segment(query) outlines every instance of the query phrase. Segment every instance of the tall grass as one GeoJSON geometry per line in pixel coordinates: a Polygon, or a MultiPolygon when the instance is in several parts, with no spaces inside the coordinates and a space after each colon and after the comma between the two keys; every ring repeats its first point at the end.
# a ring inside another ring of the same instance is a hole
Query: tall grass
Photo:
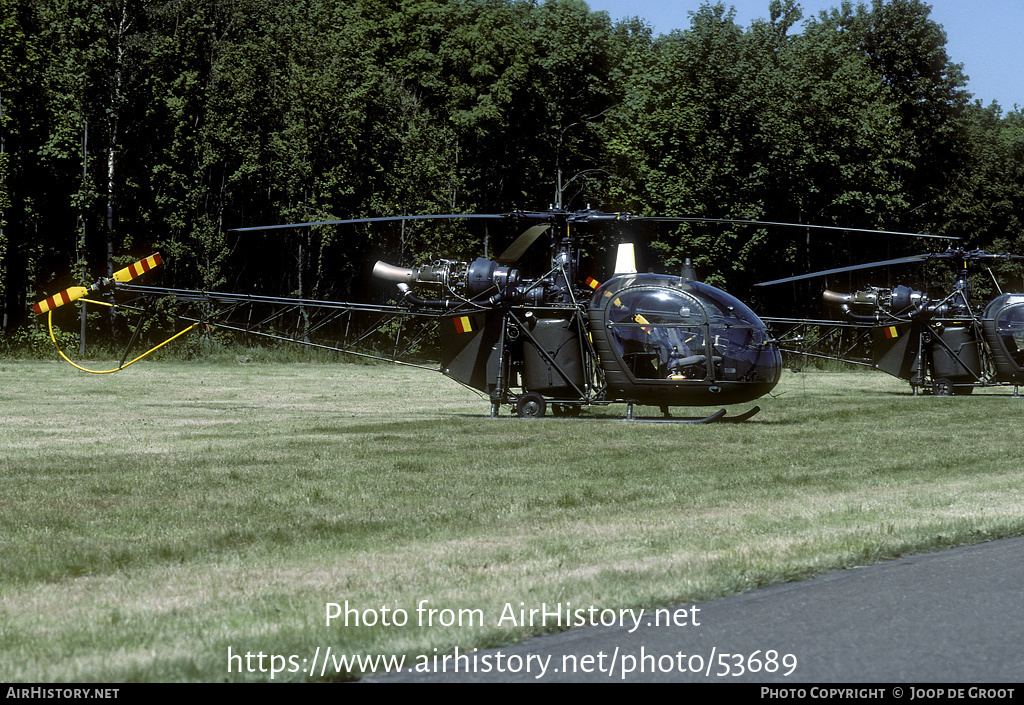
{"type": "MultiPolygon", "coordinates": [[[[579,419],[489,419],[489,402],[434,373],[404,367],[339,364],[259,364],[238,356],[225,363],[144,362],[116,375],[89,376],[55,363],[1,361],[3,425],[0,429],[0,660],[7,681],[179,681],[270,680],[269,672],[229,671],[228,651],[312,657],[318,646],[355,654],[429,655],[508,642],[541,631],[497,622],[506,604],[540,607],[542,603],[646,608],[715,597],[910,553],[1024,533],[1024,452],[1015,440],[1022,401],[1008,396],[912,397],[904,384],[880,374],[789,373],[755,419],[738,425],[680,426],[623,422],[621,406],[598,409],[579,419]],[[361,610],[404,609],[413,617],[406,626],[325,624],[326,605],[346,603],[361,610]],[[415,610],[423,599],[428,607],[485,616],[481,623],[418,625],[415,610]]],[[[283,672],[275,680],[311,680],[309,674],[283,672]]],[[[325,679],[357,678],[359,673],[327,671],[325,679]]]]}

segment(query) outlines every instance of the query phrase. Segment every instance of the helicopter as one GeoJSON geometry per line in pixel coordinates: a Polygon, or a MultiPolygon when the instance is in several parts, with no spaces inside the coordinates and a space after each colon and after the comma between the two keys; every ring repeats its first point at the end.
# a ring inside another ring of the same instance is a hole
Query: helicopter
{"type": "MultiPolygon", "coordinates": [[[[635,406],[659,406],[663,417],[644,420],[689,423],[747,420],[760,411],[759,406],[727,418],[725,408],[707,416],[672,417],[670,408],[721,406],[748,403],[770,393],[780,379],[783,362],[779,346],[762,319],[735,296],[698,280],[688,262],[677,275],[637,271],[633,243],[619,243],[611,276],[601,283],[581,268],[582,246],[594,229],[614,223],[722,223],[850,231],[843,227],[679,216],[642,216],[585,209],[573,211],[554,206],[538,211],[518,210],[506,213],[384,216],[237,228],[238,233],[325,226],[461,219],[503,221],[522,231],[497,258],[477,257],[471,261],[438,258],[411,268],[379,261],[373,266],[372,277],[392,289],[392,303],[365,303],[145,286],[132,281],[160,263],[159,254],[115,273],[90,287],[73,287],[36,305],[36,313],[49,313],[52,339],[52,309],[103,290],[109,300],[91,302],[140,313],[129,349],[147,313],[174,301],[176,319],[190,325],[156,348],[194,329],[217,329],[435,370],[488,398],[492,418],[505,406],[520,418],[577,417],[585,408],[625,403],[627,420],[638,420],[635,406]],[[525,271],[525,255],[545,236],[549,242],[547,262],[535,272],[525,271]]],[[[115,372],[145,357],[150,351],[129,360],[127,348],[117,368],[92,372],[115,372]]],[[[916,235],[875,230],[862,232],[916,235]]]]}
{"type": "Polygon", "coordinates": [[[977,388],[1014,385],[1014,397],[1019,396],[1019,386],[1024,383],[1024,293],[1001,293],[983,305],[974,300],[969,267],[978,263],[1024,259],[1023,256],[950,247],[947,251],[915,255],[762,282],[754,286],[768,286],[863,269],[942,260],[953,262],[957,266],[956,279],[948,292],[935,296],[902,284],[886,288],[871,286],[848,294],[825,289],[822,294],[823,302],[840,310],[845,322],[786,319],[765,319],[779,337],[783,349],[794,354],[832,358],[846,362],[867,365],[910,383],[914,396],[924,392],[940,396],[971,394],[977,388]],[[831,348],[827,356],[812,351],[816,349],[831,348]],[[867,358],[855,354],[870,350],[867,358]]]}
{"type": "MultiPolygon", "coordinates": [[[[503,219],[527,228],[495,259],[478,257],[472,261],[439,259],[411,268],[377,261],[372,277],[395,287],[395,304],[364,304],[143,286],[131,282],[162,261],[158,254],[87,287],[73,287],[35,305],[36,314],[46,313],[101,290],[131,298],[119,307],[142,313],[158,299],[170,298],[192,311],[178,312],[178,319],[190,324],[186,331],[207,326],[422,367],[414,357],[426,341],[436,338],[438,371],[489,398],[492,418],[506,405],[519,417],[579,416],[584,407],[626,403],[626,419],[636,419],[635,405],[658,405],[667,419],[669,408],[740,404],[766,395],[779,381],[782,358],[759,318],[735,296],[697,280],[690,268],[676,275],[637,272],[631,243],[620,245],[613,274],[604,283],[580,274],[580,243],[584,224],[645,219],[626,214],[554,209],[487,215],[402,216],[321,221],[318,225],[454,218],[503,219]],[[531,278],[521,272],[517,262],[545,234],[550,239],[550,263],[547,271],[531,278]],[[289,330],[282,321],[301,318],[302,324],[289,330]]],[[[679,422],[742,421],[758,412],[758,407],[726,420],[724,408],[707,417],[671,419],[679,422]]],[[[116,370],[131,365],[126,353],[116,370]]],[[[296,227],[292,224],[239,231],[296,227]]]]}
{"type": "MultiPolygon", "coordinates": [[[[628,419],[634,419],[634,404],[659,406],[667,416],[669,407],[725,405],[751,401],[768,393],[778,383],[782,360],[759,318],[744,304],[726,292],[696,280],[690,268],[677,276],[637,272],[631,244],[619,246],[613,276],[602,284],[589,277],[580,282],[578,238],[571,231],[582,223],[632,219],[627,214],[551,211],[516,214],[523,221],[541,220],[516,240],[496,261],[479,258],[470,263],[443,261],[415,269],[406,269],[379,262],[374,266],[374,277],[395,283],[405,299],[415,308],[441,310],[452,316],[452,333],[441,337],[441,369],[444,374],[491,397],[493,417],[502,403],[513,404],[518,417],[542,417],[549,406],[555,416],[578,416],[584,406],[625,402],[628,419]],[[551,229],[551,270],[537,279],[524,279],[513,264],[533,239],[551,229]],[[412,283],[440,287],[448,298],[429,300],[417,298],[409,288],[412,283]]],[[[678,420],[704,422],[724,419],[724,409],[709,417],[678,420]]],[[[757,412],[756,408],[731,420],[745,420],[757,412]]]]}

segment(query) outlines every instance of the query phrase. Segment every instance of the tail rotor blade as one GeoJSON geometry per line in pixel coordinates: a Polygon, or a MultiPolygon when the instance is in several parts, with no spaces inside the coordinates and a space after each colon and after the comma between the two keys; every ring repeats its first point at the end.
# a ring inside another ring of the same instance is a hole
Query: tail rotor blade
{"type": "Polygon", "coordinates": [[[79,286],[69,288],[33,305],[32,310],[37,315],[49,312],[61,306],[75,301],[108,285],[113,281],[121,283],[126,283],[161,264],[162,260],[160,252],[134,263],[114,273],[111,279],[104,278],[89,287],[79,286]]]}
{"type": "Polygon", "coordinates": [[[162,258],[159,252],[156,254],[134,263],[114,273],[112,278],[118,282],[124,283],[128,282],[144,273],[149,271],[162,263],[162,258]]]}
{"type": "Polygon", "coordinates": [[[40,315],[81,298],[89,293],[89,288],[79,286],[70,288],[35,304],[32,310],[36,315],[40,315]]]}

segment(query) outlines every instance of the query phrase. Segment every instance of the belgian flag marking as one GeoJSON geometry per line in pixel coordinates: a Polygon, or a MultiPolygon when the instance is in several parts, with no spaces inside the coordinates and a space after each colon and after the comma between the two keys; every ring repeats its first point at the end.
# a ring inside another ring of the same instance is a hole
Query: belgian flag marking
{"type": "Polygon", "coordinates": [[[600,282],[595,279],[591,277],[589,277],[585,280],[585,284],[591,289],[596,290],[600,286],[600,282]]]}
{"type": "Polygon", "coordinates": [[[889,326],[885,328],[885,335],[887,339],[892,339],[897,338],[899,334],[896,326],[889,326]]]}
{"type": "Polygon", "coordinates": [[[463,333],[472,332],[472,325],[469,316],[462,316],[454,319],[455,328],[458,333],[463,333]]]}

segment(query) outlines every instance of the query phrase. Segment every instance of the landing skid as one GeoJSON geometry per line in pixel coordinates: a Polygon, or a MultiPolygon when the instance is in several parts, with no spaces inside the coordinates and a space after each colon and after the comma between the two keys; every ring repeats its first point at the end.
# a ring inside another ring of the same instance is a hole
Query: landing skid
{"type": "Polygon", "coordinates": [[[719,423],[741,423],[751,418],[760,411],[760,407],[756,406],[745,412],[736,416],[726,417],[726,409],[721,409],[708,417],[678,417],[644,418],[634,416],[632,404],[627,406],[627,415],[626,420],[650,423],[681,423],[694,424],[719,423]]]}
{"type": "MultiPolygon", "coordinates": [[[[698,424],[715,423],[741,423],[748,420],[760,412],[760,406],[755,406],[745,412],[732,416],[726,416],[726,409],[721,409],[707,417],[673,417],[669,415],[668,410],[664,409],[664,417],[638,417],[634,415],[634,403],[627,403],[627,412],[625,420],[633,422],[656,423],[698,424]]],[[[534,419],[542,417],[544,412],[542,407],[536,407],[542,410],[527,414],[519,413],[512,414],[521,418],[534,419]]],[[[499,418],[500,403],[492,401],[490,418],[499,418]]],[[[588,420],[611,419],[615,417],[606,416],[604,417],[586,417],[588,420]]],[[[574,418],[578,418],[578,406],[577,413],[570,415],[574,418]]]]}

